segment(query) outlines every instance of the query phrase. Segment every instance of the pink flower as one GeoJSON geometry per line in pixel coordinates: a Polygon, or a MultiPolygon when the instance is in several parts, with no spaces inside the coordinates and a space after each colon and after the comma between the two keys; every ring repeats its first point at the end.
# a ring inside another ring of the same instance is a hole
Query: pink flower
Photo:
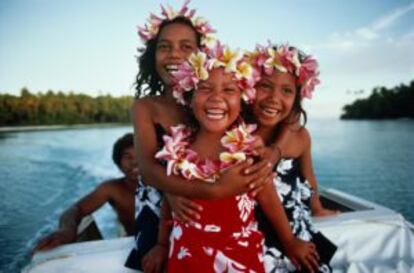
{"type": "Polygon", "coordinates": [[[177,11],[172,8],[173,7],[160,5],[161,9],[161,13],[160,17],[157,16],[151,13],[146,25],[144,27],[140,27],[138,31],[139,36],[145,41],[153,39],[158,33],[160,25],[164,21],[168,21],[172,20],[177,17],[184,17],[190,20],[195,29],[203,36],[215,32],[208,23],[207,21],[200,17],[194,18],[196,10],[188,8],[189,0],[186,0],[180,10],[177,11]]]}
{"type": "Polygon", "coordinates": [[[168,162],[167,167],[167,175],[173,174],[177,174],[177,164],[179,164],[184,154],[186,146],[188,146],[188,142],[186,140],[191,133],[188,129],[186,129],[184,125],[179,125],[171,128],[171,136],[165,135],[163,137],[164,143],[164,147],[160,151],[156,153],[155,158],[167,161],[168,162]]]}
{"type": "Polygon", "coordinates": [[[183,62],[178,68],[178,70],[171,73],[172,74],[174,83],[173,84],[173,95],[177,100],[177,102],[183,105],[185,104],[183,97],[184,92],[187,92],[192,90],[196,88],[197,85],[199,80],[196,74],[194,68],[187,62],[183,62]]]}
{"type": "Polygon", "coordinates": [[[215,161],[208,159],[206,159],[198,165],[199,168],[204,180],[210,181],[209,177],[214,179],[213,181],[218,177],[220,169],[220,162],[215,161]]]}
{"type": "Polygon", "coordinates": [[[289,73],[294,74],[295,74],[296,69],[295,64],[297,63],[295,59],[297,52],[293,50],[290,50],[288,45],[281,45],[277,50],[277,52],[280,58],[280,60],[283,65],[287,70],[289,73]]]}
{"type": "Polygon", "coordinates": [[[307,78],[308,79],[314,77],[316,77],[318,74],[318,65],[316,60],[310,56],[306,57],[301,66],[299,70],[298,81],[299,84],[301,84],[305,82],[307,78]]]}
{"type": "Polygon", "coordinates": [[[313,77],[309,79],[302,85],[301,92],[302,97],[305,98],[305,97],[310,99],[312,98],[312,94],[316,85],[320,83],[320,81],[315,77],[313,77]]]}
{"type": "Polygon", "coordinates": [[[229,152],[233,153],[241,151],[247,151],[252,150],[252,146],[255,141],[255,139],[252,133],[256,128],[257,126],[253,124],[246,125],[245,123],[241,122],[238,126],[231,130],[226,132],[225,136],[222,137],[221,142],[223,146],[227,148],[229,152]]]}

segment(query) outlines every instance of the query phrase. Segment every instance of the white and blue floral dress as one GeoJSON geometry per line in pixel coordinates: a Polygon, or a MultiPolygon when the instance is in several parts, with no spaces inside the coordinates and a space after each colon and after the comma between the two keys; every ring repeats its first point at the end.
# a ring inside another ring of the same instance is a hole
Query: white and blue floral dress
{"type": "MultiPolygon", "coordinates": [[[[336,246],[331,242],[312,225],[310,203],[313,191],[309,183],[304,179],[300,173],[299,161],[296,159],[281,159],[276,168],[278,175],[273,182],[286,213],[290,225],[293,233],[296,237],[306,241],[312,241],[316,246],[319,255],[321,259],[320,262],[319,272],[332,272],[329,266],[329,262],[336,250],[336,246]]],[[[272,226],[267,219],[259,206],[256,211],[256,216],[259,224],[259,228],[265,235],[264,261],[266,273],[274,273],[297,272],[289,259],[281,251],[281,246],[272,226]]]]}

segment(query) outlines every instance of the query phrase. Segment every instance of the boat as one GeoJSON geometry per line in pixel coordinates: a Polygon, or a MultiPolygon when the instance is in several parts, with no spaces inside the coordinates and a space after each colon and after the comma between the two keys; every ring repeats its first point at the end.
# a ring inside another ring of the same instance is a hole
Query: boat
{"type": "MultiPolygon", "coordinates": [[[[377,273],[400,272],[414,272],[414,228],[413,224],[404,219],[402,215],[388,208],[343,192],[335,189],[320,189],[321,200],[325,207],[341,211],[341,213],[334,216],[319,218],[314,218],[314,223],[325,235],[337,245],[338,249],[333,258],[331,264],[334,273],[346,273],[373,272],[377,273]]],[[[22,273],[44,273],[57,272],[62,273],[77,272],[88,273],[92,272],[109,273],[126,273],[139,272],[124,267],[123,265],[127,256],[134,245],[133,236],[113,239],[82,242],[61,246],[50,251],[36,253],[29,264],[23,269],[22,273]]],[[[82,225],[79,232],[85,232],[93,226],[93,220],[89,219],[89,222],[82,225]]],[[[96,230],[90,234],[100,233],[96,230]]]]}

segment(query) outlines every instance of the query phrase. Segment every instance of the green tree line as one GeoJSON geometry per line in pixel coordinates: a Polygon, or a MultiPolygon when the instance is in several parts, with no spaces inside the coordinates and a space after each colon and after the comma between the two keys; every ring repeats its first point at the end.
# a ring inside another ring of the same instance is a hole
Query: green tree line
{"type": "Polygon", "coordinates": [[[0,126],[50,125],[61,125],[97,123],[126,123],[130,122],[130,109],[133,98],[132,96],[113,97],[109,95],[101,95],[96,97],[92,97],[84,94],[80,94],[57,92],[50,90],[45,93],[40,92],[36,94],[30,92],[27,88],[23,88],[19,96],[7,94],[0,94],[0,126]]]}
{"type": "Polygon", "coordinates": [[[386,119],[409,118],[414,118],[414,80],[407,85],[403,84],[390,89],[383,87],[374,88],[371,95],[364,99],[358,99],[351,104],[345,105],[343,108],[343,114],[341,115],[341,119],[386,119]]]}

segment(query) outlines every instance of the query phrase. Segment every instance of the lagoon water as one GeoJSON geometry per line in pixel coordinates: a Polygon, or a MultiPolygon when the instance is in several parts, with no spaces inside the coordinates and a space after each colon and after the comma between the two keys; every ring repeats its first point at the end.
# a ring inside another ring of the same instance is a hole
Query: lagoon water
{"type": "MultiPolygon", "coordinates": [[[[0,272],[19,272],[29,259],[29,253],[39,238],[56,228],[58,218],[61,212],[77,199],[92,189],[102,180],[121,175],[111,161],[112,142],[125,133],[133,130],[129,127],[115,127],[111,128],[75,129],[51,131],[0,133],[0,272]]],[[[414,223],[414,187],[413,183],[414,169],[414,122],[409,120],[389,121],[361,121],[311,120],[307,125],[313,138],[313,155],[315,172],[320,186],[335,188],[391,208],[401,213],[410,221],[414,223]]],[[[115,237],[114,214],[107,205],[96,216],[104,222],[102,228],[106,237],[115,237]]]]}

